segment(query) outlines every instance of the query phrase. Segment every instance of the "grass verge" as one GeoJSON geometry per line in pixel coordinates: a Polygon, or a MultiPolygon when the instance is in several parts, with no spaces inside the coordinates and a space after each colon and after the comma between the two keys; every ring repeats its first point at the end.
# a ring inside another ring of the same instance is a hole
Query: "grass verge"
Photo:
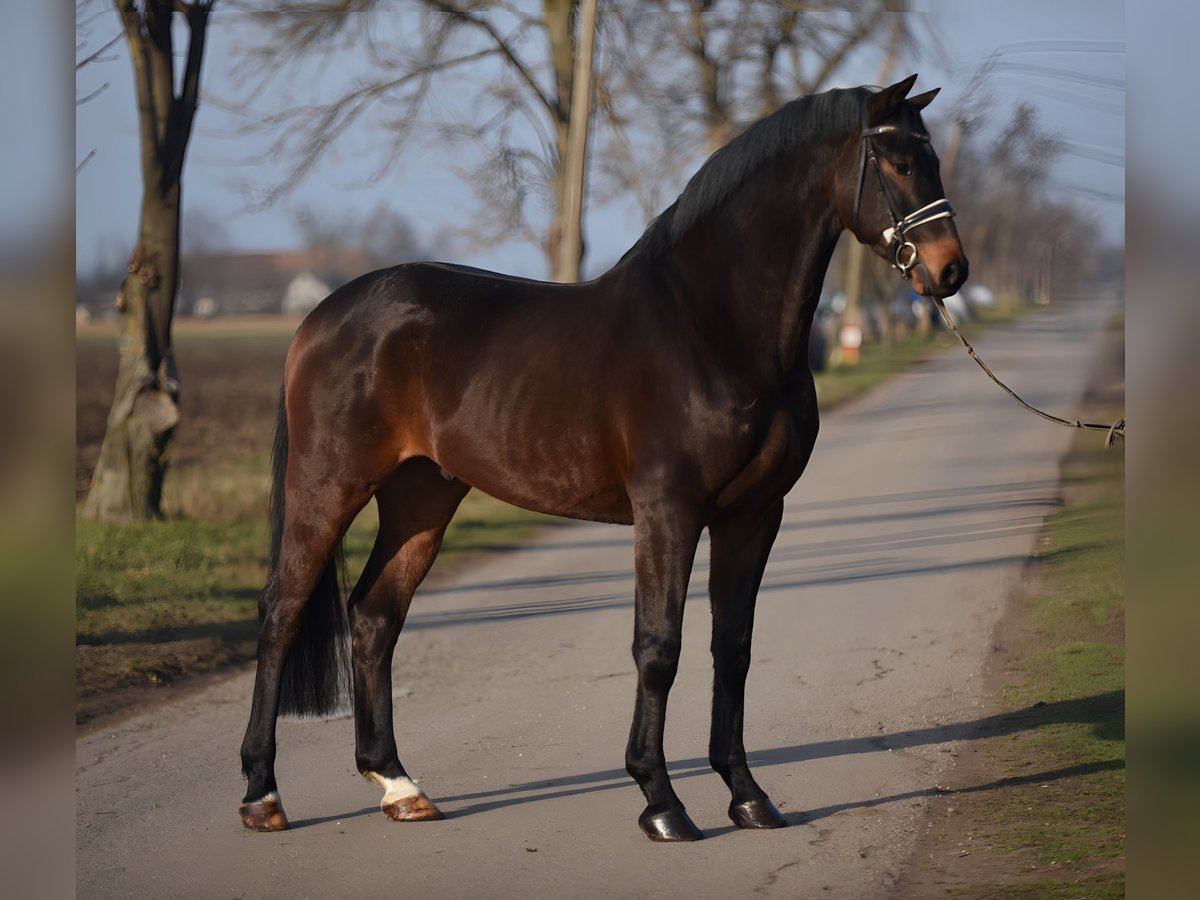
{"type": "MultiPolygon", "coordinates": [[[[997,645],[1001,683],[996,724],[966,751],[953,774],[952,788],[931,803],[928,825],[900,896],[944,896],[978,898],[1113,898],[1125,895],[1124,443],[1106,451],[1095,434],[1080,433],[1062,467],[1063,508],[1048,521],[1027,576],[1025,595],[999,626],[997,645]]],[[[1091,409],[1102,415],[1112,412],[1116,404],[1091,409]]]]}
{"type": "MultiPolygon", "coordinates": [[[[914,334],[890,343],[868,343],[863,345],[859,361],[855,365],[835,365],[815,376],[820,409],[825,413],[864,393],[889,377],[926,359],[934,352],[957,345],[957,340],[942,326],[927,336],[914,334]]],[[[1022,311],[1014,305],[1000,310],[981,309],[965,327],[972,332],[1013,321],[1022,311]]]]}
{"type": "Polygon", "coordinates": [[[1034,590],[1022,609],[1025,631],[1019,681],[1004,692],[1001,703],[1008,712],[1025,711],[1024,730],[992,749],[1007,773],[1052,772],[1056,777],[1024,779],[980,799],[981,812],[991,823],[979,829],[974,842],[985,841],[995,853],[1008,854],[1030,880],[985,883],[965,892],[965,896],[1124,897],[1125,796],[1123,451],[1097,449],[1094,434],[1087,450],[1075,449],[1064,470],[1067,505],[1048,525],[1034,577],[1034,590]],[[1044,713],[1046,709],[1070,710],[1068,715],[1044,713]]]}
{"type": "MultiPolygon", "coordinates": [[[[257,633],[257,599],[266,575],[268,531],[265,519],[231,516],[230,506],[219,506],[222,520],[176,517],[160,522],[129,526],[116,526],[76,519],[76,718],[79,723],[124,708],[144,697],[144,688],[170,685],[183,677],[209,672],[253,658],[257,633]]],[[[547,519],[474,492],[466,498],[447,533],[437,568],[465,555],[521,541],[547,519]]],[[[355,574],[365,565],[376,526],[373,506],[357,519],[345,542],[348,572],[355,574]]],[[[206,480],[246,486],[238,465],[223,477],[204,476],[206,480]]],[[[182,473],[174,489],[185,496],[196,473],[182,473]]],[[[266,505],[264,479],[257,509],[266,505]]]]}

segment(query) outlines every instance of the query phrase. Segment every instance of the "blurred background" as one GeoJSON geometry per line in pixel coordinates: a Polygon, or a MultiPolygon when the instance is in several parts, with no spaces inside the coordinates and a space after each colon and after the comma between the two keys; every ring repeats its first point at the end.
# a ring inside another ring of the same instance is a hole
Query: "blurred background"
{"type": "MultiPolygon", "coordinates": [[[[207,23],[199,103],[184,174],[182,315],[212,316],[301,311],[325,287],[370,268],[420,258],[453,260],[533,278],[555,277],[554,250],[562,219],[565,141],[571,103],[574,3],[407,2],[216,3],[207,23]]],[[[704,158],[750,123],[793,97],[832,87],[887,83],[919,71],[918,89],[944,88],[927,116],[972,257],[974,279],[993,295],[1048,296],[1051,281],[1069,272],[1109,278],[1118,267],[1124,238],[1124,7],[1118,2],[1004,5],[928,1],[923,3],[627,2],[600,3],[584,221],[583,278],[605,272],[681,189],[704,158]]],[[[105,317],[136,237],[141,193],[134,75],[117,15],[106,1],[80,2],[77,15],[76,256],[81,317],[105,317]]],[[[891,283],[872,267],[863,296],[886,320],[891,283]]],[[[833,265],[829,289],[842,289],[846,266],[833,265]]],[[[186,29],[175,23],[180,68],[186,29]]]]}

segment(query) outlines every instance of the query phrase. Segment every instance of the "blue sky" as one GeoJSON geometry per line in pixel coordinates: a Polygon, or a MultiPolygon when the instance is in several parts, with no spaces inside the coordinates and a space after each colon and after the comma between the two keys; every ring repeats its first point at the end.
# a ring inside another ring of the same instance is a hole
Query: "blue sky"
{"type": "MultiPolygon", "coordinates": [[[[930,113],[953,102],[979,63],[996,51],[1006,66],[995,72],[988,87],[996,102],[996,121],[1003,121],[1012,105],[1024,98],[1039,106],[1043,122],[1056,130],[1076,153],[1065,155],[1053,174],[1056,189],[1079,201],[1097,218],[1107,239],[1120,242],[1124,232],[1124,170],[1113,162],[1124,158],[1124,5],[1113,0],[996,3],[979,0],[915,0],[911,4],[939,36],[924,43],[922,52],[896,61],[895,76],[921,72],[918,89],[941,85],[943,90],[930,113]],[[1067,70],[1082,79],[1046,75],[1046,70],[1067,70]]],[[[476,201],[442,155],[413,143],[397,169],[380,183],[361,188],[373,161],[348,150],[318,168],[285,199],[267,211],[251,212],[241,190],[246,180],[278,178],[279,168],[262,163],[263,142],[237,134],[237,122],[212,103],[200,108],[185,177],[184,208],[203,210],[218,219],[236,247],[249,250],[284,248],[297,244],[291,213],[298,205],[337,213],[348,210],[367,211],[384,202],[407,215],[434,256],[530,277],[545,277],[545,262],[539,248],[517,243],[486,249],[436,241],[437,234],[469,222],[476,201]]],[[[119,47],[116,60],[81,72],[76,94],[85,94],[107,81],[110,87],[76,110],[76,162],[96,151],[76,179],[76,259],[80,271],[87,271],[100,259],[121,259],[128,253],[136,228],[139,193],[135,112],[130,64],[119,47]]],[[[618,257],[639,235],[646,222],[632,201],[589,206],[585,227],[589,251],[584,273],[594,275],[618,257]]],[[[231,91],[232,41],[218,14],[212,29],[204,76],[211,91],[231,91]]],[[[853,58],[837,82],[846,85],[875,82],[879,67],[877,51],[853,58]]],[[[92,22],[93,47],[117,33],[117,19],[111,13],[92,22]]]]}

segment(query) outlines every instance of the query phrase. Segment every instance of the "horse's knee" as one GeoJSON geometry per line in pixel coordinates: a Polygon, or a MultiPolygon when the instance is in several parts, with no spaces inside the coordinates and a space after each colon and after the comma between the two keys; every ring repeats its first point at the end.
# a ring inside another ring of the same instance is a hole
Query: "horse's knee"
{"type": "Polygon", "coordinates": [[[723,636],[714,636],[711,645],[711,652],[715,663],[719,666],[723,666],[735,670],[748,670],[751,659],[751,642],[748,636],[727,637],[723,636]]]}
{"type": "Polygon", "coordinates": [[[681,649],[681,642],[677,639],[650,638],[639,641],[634,649],[634,656],[642,687],[652,693],[668,692],[676,677],[681,649]]]}

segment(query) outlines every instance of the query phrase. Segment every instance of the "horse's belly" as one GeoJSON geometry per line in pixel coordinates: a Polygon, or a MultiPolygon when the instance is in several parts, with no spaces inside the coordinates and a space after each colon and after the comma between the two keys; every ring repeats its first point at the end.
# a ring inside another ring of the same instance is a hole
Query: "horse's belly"
{"type": "Polygon", "coordinates": [[[509,455],[494,445],[471,448],[439,445],[436,461],[448,474],[500,500],[531,511],[577,519],[625,524],[632,524],[632,508],[623,480],[596,460],[567,452],[544,454],[527,452],[509,455]]]}
{"type": "Polygon", "coordinates": [[[631,525],[633,521],[632,508],[628,495],[623,486],[609,486],[583,496],[562,495],[558,496],[539,491],[526,494],[519,491],[511,492],[508,497],[480,485],[473,485],[487,493],[513,505],[536,512],[582,520],[631,525]]]}

